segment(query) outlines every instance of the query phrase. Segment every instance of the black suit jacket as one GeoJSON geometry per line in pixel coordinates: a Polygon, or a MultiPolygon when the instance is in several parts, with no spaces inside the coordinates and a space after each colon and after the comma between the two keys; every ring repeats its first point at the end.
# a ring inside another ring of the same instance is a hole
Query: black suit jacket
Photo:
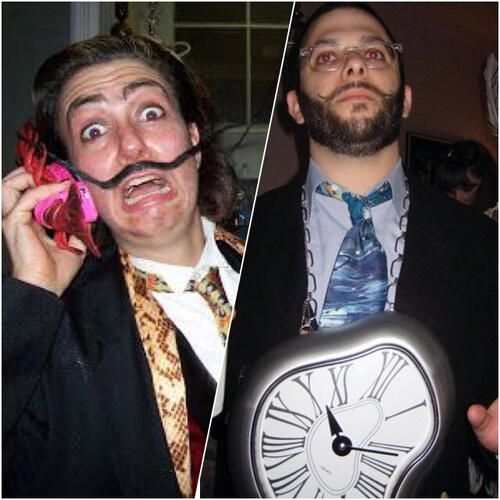
{"type": "MultiPolygon", "coordinates": [[[[4,279],[3,299],[3,496],[172,497],[180,495],[156,402],[148,363],[141,343],[119,260],[117,249],[113,248],[99,261],[89,259],[71,286],[61,299],[46,291],[9,278],[4,279]]],[[[207,432],[216,385],[180,333],[178,341],[186,384],[188,409],[207,432]]],[[[228,244],[218,241],[219,247],[234,268],[239,268],[240,257],[228,244]]]]}
{"type": "MultiPolygon", "coordinates": [[[[497,225],[486,217],[414,182],[410,182],[410,207],[404,257],[397,290],[395,309],[420,321],[429,327],[441,342],[448,356],[454,375],[457,388],[457,410],[444,451],[419,492],[421,496],[440,496],[444,490],[451,496],[469,496],[467,458],[478,451],[466,420],[467,407],[473,403],[490,404],[497,394],[497,225]]],[[[296,182],[259,198],[256,204],[236,306],[237,315],[232,327],[229,344],[225,407],[225,414],[212,429],[221,441],[216,496],[234,495],[234,491],[226,488],[231,483],[224,474],[224,424],[239,383],[252,365],[261,355],[280,343],[298,334],[306,291],[306,277],[303,222],[301,211],[301,184],[296,182]]]]}

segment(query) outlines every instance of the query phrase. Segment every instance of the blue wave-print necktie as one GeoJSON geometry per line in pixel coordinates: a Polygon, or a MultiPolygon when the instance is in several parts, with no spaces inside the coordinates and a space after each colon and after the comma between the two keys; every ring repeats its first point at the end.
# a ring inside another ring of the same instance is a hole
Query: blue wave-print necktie
{"type": "Polygon", "coordinates": [[[356,320],[368,315],[384,310],[387,294],[387,260],[385,252],[376,237],[371,212],[371,208],[392,198],[392,190],[390,185],[387,181],[377,189],[365,197],[346,192],[334,184],[323,182],[315,189],[318,193],[339,199],[347,203],[353,227],[347,232],[341,245],[330,279],[320,320],[321,326],[339,326],[356,320]]]}

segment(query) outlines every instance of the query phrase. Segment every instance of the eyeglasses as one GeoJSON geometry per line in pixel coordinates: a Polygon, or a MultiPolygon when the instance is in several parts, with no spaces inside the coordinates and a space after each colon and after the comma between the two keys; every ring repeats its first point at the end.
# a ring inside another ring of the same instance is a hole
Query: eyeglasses
{"type": "Polygon", "coordinates": [[[403,54],[403,45],[394,43],[373,42],[359,46],[347,47],[342,48],[334,45],[324,44],[300,49],[299,56],[307,58],[309,66],[313,71],[324,72],[335,71],[343,67],[348,53],[355,52],[363,61],[367,68],[372,69],[383,69],[393,64],[397,57],[397,53],[403,54]]]}

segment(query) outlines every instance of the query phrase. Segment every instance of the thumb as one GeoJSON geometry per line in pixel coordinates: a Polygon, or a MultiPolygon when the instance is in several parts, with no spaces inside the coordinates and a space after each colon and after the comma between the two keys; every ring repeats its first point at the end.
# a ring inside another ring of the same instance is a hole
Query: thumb
{"type": "Polygon", "coordinates": [[[481,405],[477,404],[471,406],[468,410],[467,415],[469,422],[476,433],[481,433],[486,429],[491,418],[488,414],[486,408],[481,405]]]}
{"type": "Polygon", "coordinates": [[[496,399],[488,409],[481,405],[473,405],[468,409],[467,416],[470,423],[476,436],[482,445],[490,451],[494,453],[498,453],[498,401],[496,399]]]}

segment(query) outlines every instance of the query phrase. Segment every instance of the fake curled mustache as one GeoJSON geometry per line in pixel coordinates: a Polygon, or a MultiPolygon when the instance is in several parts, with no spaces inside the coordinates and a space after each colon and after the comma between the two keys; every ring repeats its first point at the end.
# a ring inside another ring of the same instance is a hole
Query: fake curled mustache
{"type": "Polygon", "coordinates": [[[110,179],[106,181],[101,181],[82,171],[70,163],[60,159],[48,151],[47,155],[49,158],[61,164],[74,175],[81,180],[94,184],[103,189],[110,189],[115,187],[126,177],[133,173],[147,169],[167,170],[171,170],[176,168],[201,150],[204,145],[201,140],[199,143],[193,146],[179,155],[173,160],[169,162],[160,162],[149,160],[140,161],[126,166],[118,173],[110,179]]]}
{"type": "MultiPolygon", "coordinates": [[[[173,160],[169,162],[160,162],[149,160],[145,160],[130,164],[126,166],[118,173],[110,179],[103,181],[97,179],[81,170],[69,162],[61,159],[54,154],[47,151],[47,156],[51,161],[56,162],[63,166],[78,179],[91,183],[98,186],[103,189],[110,189],[115,187],[125,178],[133,173],[147,169],[167,170],[171,170],[176,168],[200,151],[208,142],[208,140],[200,141],[179,155],[173,160]]],[[[39,145],[35,145],[27,138],[18,133],[19,139],[39,149],[39,145]]],[[[222,131],[217,131],[212,136],[222,131]]]]}
{"type": "MultiPolygon", "coordinates": [[[[51,152],[47,151],[47,156],[51,161],[59,163],[63,166],[78,180],[82,180],[93,184],[103,189],[110,189],[115,187],[125,178],[133,173],[148,169],[167,170],[173,170],[207,146],[218,136],[226,131],[240,126],[242,124],[229,124],[219,128],[211,133],[206,137],[180,154],[174,160],[167,162],[160,162],[149,160],[140,161],[126,166],[118,173],[110,179],[103,181],[97,179],[81,170],[69,162],[61,159],[51,152]]],[[[17,135],[19,139],[25,142],[39,151],[41,146],[18,132],[17,135]]],[[[249,125],[243,136],[244,137],[248,131],[249,125]]]]}

